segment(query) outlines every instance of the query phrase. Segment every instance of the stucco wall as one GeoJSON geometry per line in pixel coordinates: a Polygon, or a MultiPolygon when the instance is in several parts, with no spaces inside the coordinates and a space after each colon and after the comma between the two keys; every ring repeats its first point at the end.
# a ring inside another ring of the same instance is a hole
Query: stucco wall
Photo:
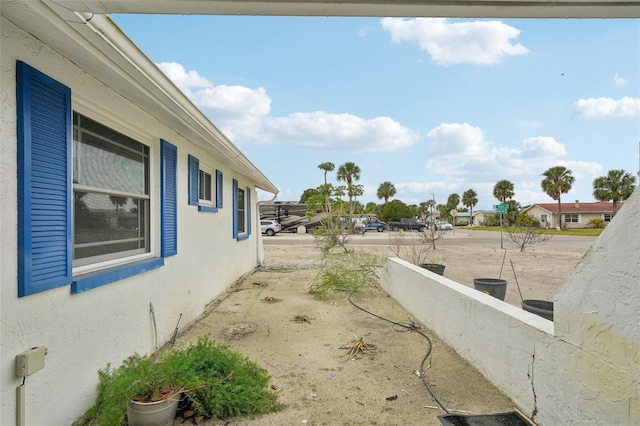
{"type": "Polygon", "coordinates": [[[470,362],[491,381],[513,399],[517,406],[541,425],[640,425],[640,286],[640,192],[636,191],[581,261],[555,298],[553,323],[470,288],[398,259],[387,259],[382,280],[382,287],[422,322],[470,362]]]}
{"type": "MultiPolygon", "coordinates": [[[[31,425],[69,424],[83,414],[95,397],[99,369],[110,363],[116,365],[133,353],[149,353],[171,337],[181,315],[180,328],[197,319],[208,303],[236,280],[254,268],[257,263],[259,230],[254,219],[252,237],[241,242],[232,239],[232,179],[237,179],[242,187],[253,187],[253,183],[241,176],[146,112],[143,106],[131,105],[124,96],[103,85],[99,77],[88,74],[1,17],[1,54],[0,80],[2,116],[0,126],[0,271],[1,347],[0,362],[1,406],[0,425],[15,424],[16,388],[23,381],[14,374],[15,355],[32,347],[44,345],[49,348],[44,369],[26,378],[26,420],[31,425]],[[164,138],[178,147],[178,255],[166,258],[163,267],[78,294],[71,294],[69,286],[17,298],[17,235],[16,60],[20,59],[71,88],[73,108],[150,146],[152,254],[159,255],[159,140],[164,138]],[[204,213],[187,204],[187,154],[195,155],[201,162],[224,172],[224,207],[218,213],[204,213]],[[150,310],[152,304],[155,315],[155,329],[150,310]]],[[[252,200],[258,199],[252,189],[252,200]]]]}

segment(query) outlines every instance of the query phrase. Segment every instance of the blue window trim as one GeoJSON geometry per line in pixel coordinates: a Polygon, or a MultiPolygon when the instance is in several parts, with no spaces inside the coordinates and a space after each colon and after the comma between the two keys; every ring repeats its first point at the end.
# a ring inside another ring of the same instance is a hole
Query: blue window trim
{"type": "Polygon", "coordinates": [[[200,172],[199,159],[189,153],[188,158],[188,168],[189,172],[188,181],[188,204],[197,206],[199,212],[212,213],[218,212],[218,209],[222,207],[221,194],[221,188],[222,180],[221,173],[216,169],[216,202],[215,206],[199,203],[200,187],[200,172]],[[218,180],[218,173],[220,173],[220,183],[218,180]]]}
{"type": "Polygon", "coordinates": [[[245,213],[246,227],[245,225],[246,232],[240,234],[238,230],[238,223],[237,219],[238,207],[238,192],[239,186],[237,180],[233,178],[232,183],[233,198],[232,196],[232,210],[233,212],[232,217],[232,234],[234,239],[241,241],[250,238],[251,232],[251,227],[250,222],[251,214],[250,210],[251,204],[251,196],[250,189],[246,187],[245,200],[245,213]]]}
{"type": "Polygon", "coordinates": [[[71,178],[72,162],[71,156],[72,124],[71,89],[21,61],[16,61],[16,68],[18,203],[18,296],[21,297],[70,284],[72,279],[72,232],[71,215],[72,207],[71,178]]]}
{"type": "Polygon", "coordinates": [[[188,171],[189,169],[188,178],[188,204],[197,206],[199,203],[199,159],[189,154],[188,157],[188,171]]]}
{"type": "Polygon", "coordinates": [[[76,276],[71,286],[71,293],[80,293],[92,289],[148,271],[164,266],[164,258],[151,258],[103,270],[80,275],[76,276]]]}
{"type": "MultiPolygon", "coordinates": [[[[151,258],[73,277],[72,199],[72,118],[71,89],[23,62],[16,60],[16,83],[18,166],[18,296],[21,297],[70,284],[72,293],[81,292],[163,266],[164,258],[151,258]]],[[[172,179],[166,172],[165,151],[170,145],[175,151],[176,147],[163,140],[161,144],[162,216],[162,241],[163,255],[176,254],[177,228],[175,189],[177,156],[174,155],[172,179]],[[168,232],[174,233],[169,245],[167,236],[168,232]],[[167,207],[173,197],[173,209],[167,207]],[[174,225],[171,231],[166,228],[169,223],[174,225]]]]}
{"type": "Polygon", "coordinates": [[[223,174],[221,170],[216,169],[215,173],[216,175],[216,202],[215,206],[219,209],[223,208],[223,174]]]}
{"type": "Polygon", "coordinates": [[[207,212],[214,213],[218,212],[218,208],[201,204],[201,205],[198,206],[198,211],[203,212],[207,212]]]}
{"type": "Polygon", "coordinates": [[[177,155],[177,147],[166,140],[161,139],[160,143],[161,168],[160,172],[161,180],[161,255],[163,257],[173,256],[177,254],[177,155]]]}

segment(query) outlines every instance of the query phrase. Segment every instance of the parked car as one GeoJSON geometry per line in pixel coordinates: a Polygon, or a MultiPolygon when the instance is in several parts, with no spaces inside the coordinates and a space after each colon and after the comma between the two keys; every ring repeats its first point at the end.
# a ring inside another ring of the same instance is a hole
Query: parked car
{"type": "Polygon", "coordinates": [[[453,225],[450,223],[446,221],[437,221],[435,225],[437,230],[453,230],[453,225]]]}
{"type": "Polygon", "coordinates": [[[378,232],[383,232],[385,229],[387,225],[385,222],[382,222],[378,220],[374,220],[365,223],[365,231],[374,230],[378,232]]]}
{"type": "Polygon", "coordinates": [[[261,228],[262,234],[265,234],[269,236],[273,236],[281,231],[281,227],[280,223],[275,220],[261,220],[261,228]]]}

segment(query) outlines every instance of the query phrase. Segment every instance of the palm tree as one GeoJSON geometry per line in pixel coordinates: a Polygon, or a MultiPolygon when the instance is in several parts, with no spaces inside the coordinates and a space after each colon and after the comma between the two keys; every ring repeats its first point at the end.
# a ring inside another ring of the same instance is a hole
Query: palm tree
{"type": "Polygon", "coordinates": [[[635,178],[632,174],[621,169],[609,170],[608,175],[595,178],[593,184],[594,189],[593,194],[596,199],[601,202],[607,202],[611,200],[613,204],[613,215],[615,215],[618,209],[618,202],[626,200],[633,192],[635,188],[635,178]]]}
{"type": "Polygon", "coordinates": [[[380,199],[384,199],[384,204],[386,204],[387,203],[389,198],[394,196],[396,193],[396,189],[394,185],[390,182],[386,181],[381,184],[380,185],[377,191],[377,197],[380,199]]]}
{"type": "Polygon", "coordinates": [[[495,184],[493,190],[493,194],[495,198],[499,200],[503,205],[506,201],[514,196],[514,184],[508,180],[501,180],[495,184]]]}
{"type": "Polygon", "coordinates": [[[473,225],[473,208],[478,202],[477,193],[473,189],[469,189],[463,193],[462,200],[462,204],[470,209],[470,214],[469,225],[473,225]]]}
{"type": "Polygon", "coordinates": [[[336,168],[335,167],[334,163],[330,162],[324,162],[320,164],[319,163],[318,168],[324,171],[324,183],[326,186],[327,182],[327,173],[332,171],[336,168]]]}
{"type": "Polygon", "coordinates": [[[359,166],[352,162],[347,162],[340,166],[339,166],[336,177],[338,181],[343,181],[347,183],[347,193],[349,197],[349,210],[350,216],[353,212],[353,193],[352,189],[353,181],[356,181],[360,179],[360,173],[361,171],[359,166]]]}
{"type": "Polygon", "coordinates": [[[558,202],[558,222],[560,229],[564,229],[562,222],[561,197],[561,193],[566,193],[571,189],[575,179],[572,175],[572,171],[563,166],[556,166],[550,168],[543,173],[544,178],[541,182],[541,188],[545,193],[558,202]]]}

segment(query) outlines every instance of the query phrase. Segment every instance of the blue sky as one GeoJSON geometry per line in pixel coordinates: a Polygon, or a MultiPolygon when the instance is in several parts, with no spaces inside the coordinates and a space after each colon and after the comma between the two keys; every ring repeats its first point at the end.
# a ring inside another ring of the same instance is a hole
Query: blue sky
{"type": "MultiPolygon", "coordinates": [[[[571,169],[576,179],[572,191],[563,195],[563,202],[592,201],[592,181],[612,169],[624,169],[636,176],[639,168],[640,130],[640,20],[458,19],[117,15],[111,16],[138,45],[246,155],[280,190],[278,201],[298,200],[303,191],[323,184],[323,172],[316,166],[327,161],[339,166],[350,161],[360,166],[365,193],[358,201],[382,203],[376,196],[378,185],[388,180],[397,188],[396,198],[413,205],[435,197],[436,203],[445,203],[449,194],[474,189],[480,201],[474,209],[490,209],[496,202],[491,193],[496,182],[506,178],[515,184],[515,199],[523,205],[554,201],[540,190],[541,174],[550,167],[562,165],[571,169]]],[[[336,185],[335,172],[328,179],[336,185]]]]}

